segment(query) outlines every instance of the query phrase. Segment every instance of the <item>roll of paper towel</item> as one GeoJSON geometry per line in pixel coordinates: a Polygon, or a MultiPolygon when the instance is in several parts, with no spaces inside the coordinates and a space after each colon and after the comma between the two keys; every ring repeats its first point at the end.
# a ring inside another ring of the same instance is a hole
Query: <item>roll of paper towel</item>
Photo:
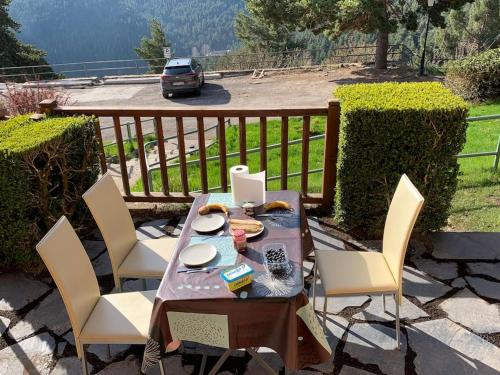
{"type": "Polygon", "coordinates": [[[236,199],[235,198],[235,189],[236,185],[234,179],[234,175],[243,174],[249,174],[249,170],[248,166],[244,165],[237,165],[230,168],[230,179],[232,195],[233,202],[237,203],[236,199]]]}

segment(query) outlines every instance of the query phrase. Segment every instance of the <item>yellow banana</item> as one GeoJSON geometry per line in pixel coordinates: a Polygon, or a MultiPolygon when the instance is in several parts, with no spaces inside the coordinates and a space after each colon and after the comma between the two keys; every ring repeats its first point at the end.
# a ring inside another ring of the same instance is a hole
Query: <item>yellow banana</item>
{"type": "Polygon", "coordinates": [[[228,215],[228,211],[227,207],[224,204],[220,203],[213,203],[205,205],[204,205],[199,208],[198,213],[201,215],[209,214],[211,212],[222,212],[226,215],[228,215]]]}
{"type": "Polygon", "coordinates": [[[292,208],[288,202],[284,201],[274,201],[264,205],[264,209],[266,212],[270,210],[277,209],[282,209],[291,210],[292,208]]]}

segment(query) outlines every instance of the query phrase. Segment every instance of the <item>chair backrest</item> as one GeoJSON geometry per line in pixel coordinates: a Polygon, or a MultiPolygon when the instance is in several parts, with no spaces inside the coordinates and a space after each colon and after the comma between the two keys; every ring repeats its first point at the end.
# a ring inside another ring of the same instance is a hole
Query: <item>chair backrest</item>
{"type": "Polygon", "coordinates": [[[391,271],[399,289],[399,297],[401,297],[402,274],[404,258],[411,233],[424,201],[422,196],[405,174],[403,174],[399,182],[391,202],[386,219],[383,237],[383,254],[391,271]]]}
{"type": "Polygon", "coordinates": [[[106,173],[86,192],[84,193],[83,197],[91,212],[101,232],[107,247],[115,277],[118,269],[121,264],[137,241],[137,238],[132,218],[123,198],[111,175],[106,173]]]}
{"type": "Polygon", "coordinates": [[[88,256],[81,242],[66,217],[62,216],[36,246],[37,251],[47,267],[59,290],[68,313],[75,337],[78,342],[82,329],[100,297],[100,292],[96,276],[88,256]]]}

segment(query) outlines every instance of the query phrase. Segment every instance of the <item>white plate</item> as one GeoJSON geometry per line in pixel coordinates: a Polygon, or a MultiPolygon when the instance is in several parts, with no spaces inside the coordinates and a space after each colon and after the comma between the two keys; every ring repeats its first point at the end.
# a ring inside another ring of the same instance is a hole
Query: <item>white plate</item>
{"type": "Polygon", "coordinates": [[[206,215],[199,215],[196,219],[192,221],[191,226],[195,231],[204,233],[207,232],[212,232],[217,230],[221,228],[225,223],[225,219],[221,215],[215,214],[208,214],[206,215]]]}
{"type": "MultiPolygon", "coordinates": [[[[251,238],[255,237],[259,235],[264,231],[265,227],[263,225],[261,229],[261,230],[257,232],[251,233],[246,233],[246,238],[251,238]]],[[[233,231],[231,227],[229,229],[229,234],[233,235],[233,231]]]]}
{"type": "Polygon", "coordinates": [[[179,255],[179,260],[186,266],[200,266],[209,262],[215,258],[217,254],[217,251],[214,245],[210,244],[203,243],[199,243],[188,246],[181,251],[179,255]]]}

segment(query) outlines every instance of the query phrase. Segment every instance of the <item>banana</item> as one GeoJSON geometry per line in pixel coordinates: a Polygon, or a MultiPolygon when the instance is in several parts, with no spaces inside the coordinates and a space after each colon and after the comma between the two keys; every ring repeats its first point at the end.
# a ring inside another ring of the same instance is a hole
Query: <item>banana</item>
{"type": "Polygon", "coordinates": [[[244,219],[231,219],[228,221],[230,225],[232,230],[241,229],[245,231],[247,233],[256,233],[260,231],[262,229],[263,225],[261,222],[256,220],[250,219],[242,220],[244,219]]]}
{"type": "Polygon", "coordinates": [[[211,212],[223,212],[227,217],[228,213],[228,209],[224,204],[220,203],[212,203],[210,204],[204,205],[199,208],[198,213],[201,215],[209,214],[211,212]]]}
{"type": "Polygon", "coordinates": [[[291,210],[292,208],[288,202],[284,201],[274,201],[264,205],[264,209],[266,212],[270,210],[277,209],[282,209],[291,210]]]}

